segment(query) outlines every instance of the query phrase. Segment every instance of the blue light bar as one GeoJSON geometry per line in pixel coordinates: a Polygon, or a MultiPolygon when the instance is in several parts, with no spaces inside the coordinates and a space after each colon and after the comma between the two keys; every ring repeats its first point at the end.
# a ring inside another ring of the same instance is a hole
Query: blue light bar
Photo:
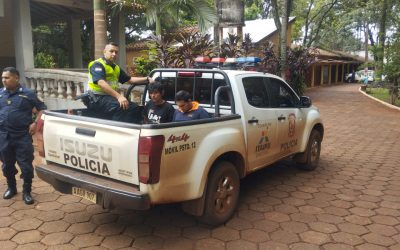
{"type": "Polygon", "coordinates": [[[261,62],[261,59],[257,57],[240,57],[236,59],[237,63],[256,63],[261,62]]]}

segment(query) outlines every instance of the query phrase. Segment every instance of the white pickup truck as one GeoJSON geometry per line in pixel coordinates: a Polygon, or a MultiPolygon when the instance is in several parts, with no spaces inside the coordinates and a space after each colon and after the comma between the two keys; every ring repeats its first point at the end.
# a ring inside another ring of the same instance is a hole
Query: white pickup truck
{"type": "MultiPolygon", "coordinates": [[[[184,211],[197,217],[203,222],[215,225],[225,222],[233,215],[238,204],[240,179],[255,171],[287,157],[291,156],[299,167],[306,170],[313,170],[318,165],[324,129],[318,109],[312,106],[309,97],[300,97],[280,78],[274,75],[257,72],[189,69],[157,69],[152,72],[152,78],[160,77],[165,87],[165,99],[174,104],[175,93],[180,90],[187,90],[213,117],[207,119],[159,124],[131,124],[96,118],[86,110],[74,110],[78,115],[67,114],[66,110],[46,111],[40,120],[41,128],[38,135],[40,153],[44,158],[44,163],[36,167],[37,175],[60,192],[79,196],[107,208],[117,207],[140,210],[148,209],[157,204],[180,202],[184,211]]],[[[141,102],[148,100],[146,89],[141,102]]]]}

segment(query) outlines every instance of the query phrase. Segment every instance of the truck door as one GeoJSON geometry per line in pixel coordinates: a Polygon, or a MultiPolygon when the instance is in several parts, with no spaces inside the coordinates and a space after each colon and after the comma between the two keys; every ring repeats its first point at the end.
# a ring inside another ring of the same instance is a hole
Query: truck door
{"type": "Polygon", "coordinates": [[[291,88],[286,83],[279,79],[270,76],[268,86],[268,92],[270,95],[270,103],[275,112],[278,121],[277,128],[277,134],[280,144],[278,147],[278,154],[280,158],[294,153],[298,151],[301,145],[302,131],[304,131],[306,116],[305,118],[306,113],[302,109],[298,108],[299,98],[291,88]]]}
{"type": "Polygon", "coordinates": [[[243,114],[245,123],[247,138],[248,170],[254,170],[273,162],[278,151],[279,142],[277,140],[277,121],[275,110],[270,107],[269,96],[267,92],[267,87],[268,79],[264,76],[242,76],[238,82],[242,81],[244,93],[240,94],[246,97],[246,100],[243,100],[243,114]]]}

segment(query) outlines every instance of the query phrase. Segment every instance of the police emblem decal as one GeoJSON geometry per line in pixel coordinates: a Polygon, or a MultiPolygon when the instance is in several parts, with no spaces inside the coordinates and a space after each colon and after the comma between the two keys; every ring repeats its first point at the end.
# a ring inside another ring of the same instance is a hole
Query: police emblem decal
{"type": "Polygon", "coordinates": [[[293,137],[295,134],[295,126],[296,118],[295,114],[291,113],[292,114],[289,114],[288,118],[289,122],[289,126],[288,135],[289,137],[293,137]]]}

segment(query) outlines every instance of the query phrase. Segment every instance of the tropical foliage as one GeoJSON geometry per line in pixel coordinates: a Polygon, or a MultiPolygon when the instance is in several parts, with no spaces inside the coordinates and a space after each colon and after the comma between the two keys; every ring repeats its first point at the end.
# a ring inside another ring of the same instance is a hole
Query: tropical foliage
{"type": "Polygon", "coordinates": [[[204,35],[197,31],[190,31],[174,35],[174,33],[167,34],[163,37],[159,36],[152,36],[152,41],[150,45],[150,53],[156,66],[161,68],[176,67],[176,68],[193,67],[194,59],[198,56],[205,56],[212,57],[214,49],[213,44],[208,34],[204,35]],[[177,42],[180,46],[176,46],[177,42]]]}
{"type": "Polygon", "coordinates": [[[157,66],[155,61],[147,58],[141,57],[139,57],[134,60],[133,74],[137,76],[148,76],[151,71],[157,66]]]}
{"type": "MultiPolygon", "coordinates": [[[[284,72],[286,80],[299,95],[303,94],[306,86],[305,79],[307,73],[310,68],[310,65],[314,63],[317,55],[317,50],[309,48],[304,47],[300,47],[292,48],[288,47],[287,50],[287,70],[284,72]]],[[[272,42],[267,42],[264,48],[264,56],[262,60],[262,64],[265,72],[273,74],[279,75],[281,71],[281,67],[279,58],[275,53],[273,49],[274,46],[272,42]]]]}
{"type": "Polygon", "coordinates": [[[201,31],[203,31],[217,21],[216,11],[207,0],[149,0],[145,1],[135,0],[116,0],[116,6],[120,8],[126,7],[135,9],[140,8],[145,10],[146,22],[147,26],[155,25],[155,31],[156,35],[161,35],[162,27],[173,24],[173,27],[177,27],[180,22],[182,22],[182,17],[191,18],[195,19],[201,31]]]}

